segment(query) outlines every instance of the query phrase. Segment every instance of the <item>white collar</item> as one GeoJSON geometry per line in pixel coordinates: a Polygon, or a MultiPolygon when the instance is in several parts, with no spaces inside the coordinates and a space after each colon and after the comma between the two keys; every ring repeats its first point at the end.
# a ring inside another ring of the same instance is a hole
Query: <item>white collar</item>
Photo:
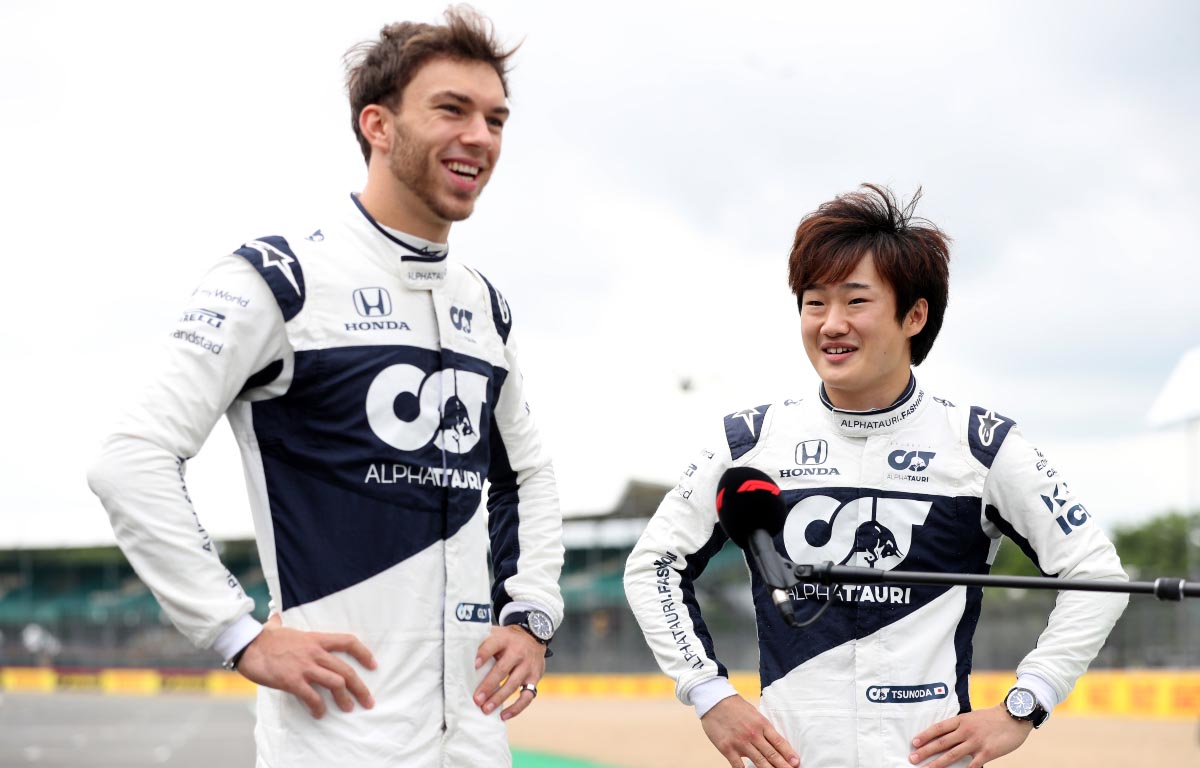
{"type": "Polygon", "coordinates": [[[924,392],[918,385],[915,377],[910,373],[909,383],[902,394],[889,406],[883,409],[863,411],[852,411],[838,408],[832,404],[827,395],[824,385],[820,387],[820,402],[829,416],[832,429],[839,434],[854,437],[869,437],[875,435],[889,434],[898,430],[918,414],[925,400],[924,392]]]}
{"type": "Polygon", "coordinates": [[[356,195],[352,193],[351,198],[360,213],[384,239],[393,245],[403,268],[401,277],[409,288],[430,290],[439,287],[444,283],[447,271],[449,248],[447,243],[437,243],[382,225],[371,216],[356,195]]]}

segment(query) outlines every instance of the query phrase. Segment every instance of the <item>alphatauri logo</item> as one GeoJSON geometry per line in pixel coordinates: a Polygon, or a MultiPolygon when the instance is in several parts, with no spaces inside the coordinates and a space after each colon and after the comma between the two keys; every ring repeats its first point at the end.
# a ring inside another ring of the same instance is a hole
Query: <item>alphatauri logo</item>
{"type": "Polygon", "coordinates": [[[889,570],[899,565],[910,550],[914,529],[924,524],[932,507],[932,502],[918,499],[892,498],[868,496],[842,501],[825,495],[815,494],[803,498],[792,507],[786,519],[783,534],[785,548],[790,559],[799,563],[830,561],[842,565],[853,565],[889,570]]]}

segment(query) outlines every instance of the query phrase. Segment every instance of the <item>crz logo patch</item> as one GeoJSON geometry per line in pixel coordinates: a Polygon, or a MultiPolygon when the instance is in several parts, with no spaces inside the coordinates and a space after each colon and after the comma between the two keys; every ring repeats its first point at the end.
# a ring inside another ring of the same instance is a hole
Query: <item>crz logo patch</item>
{"type": "Polygon", "coordinates": [[[854,565],[890,570],[902,563],[910,547],[914,528],[923,525],[932,507],[932,502],[913,499],[866,497],[842,501],[823,495],[811,495],[802,499],[789,510],[783,532],[784,545],[789,558],[798,563],[808,563],[829,560],[841,565],[854,565]]]}
{"type": "Polygon", "coordinates": [[[451,321],[455,328],[464,333],[471,334],[471,326],[473,314],[470,310],[461,309],[457,307],[451,307],[450,312],[451,321]]]}

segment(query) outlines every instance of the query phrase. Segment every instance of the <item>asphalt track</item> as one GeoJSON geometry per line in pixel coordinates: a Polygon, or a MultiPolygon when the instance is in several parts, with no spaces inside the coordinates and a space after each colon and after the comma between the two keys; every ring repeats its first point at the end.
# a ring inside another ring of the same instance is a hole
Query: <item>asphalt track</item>
{"type": "MultiPolygon", "coordinates": [[[[173,768],[253,767],[254,699],[183,695],[141,697],[78,693],[30,694],[0,693],[0,768],[39,766],[58,768],[135,768],[141,766],[169,766],[173,768]]],[[[600,764],[569,759],[545,753],[514,751],[514,768],[606,768],[600,764]]]]}

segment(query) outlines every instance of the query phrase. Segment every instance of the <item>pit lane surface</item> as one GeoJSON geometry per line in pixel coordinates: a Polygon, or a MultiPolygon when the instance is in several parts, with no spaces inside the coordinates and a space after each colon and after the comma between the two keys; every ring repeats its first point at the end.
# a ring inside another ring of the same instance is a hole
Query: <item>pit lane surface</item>
{"type": "Polygon", "coordinates": [[[0,766],[50,766],[66,768],[111,768],[161,765],[186,768],[253,766],[255,755],[253,742],[254,700],[185,695],[174,696],[126,697],[87,693],[24,694],[7,692],[0,695],[0,766]]]}

